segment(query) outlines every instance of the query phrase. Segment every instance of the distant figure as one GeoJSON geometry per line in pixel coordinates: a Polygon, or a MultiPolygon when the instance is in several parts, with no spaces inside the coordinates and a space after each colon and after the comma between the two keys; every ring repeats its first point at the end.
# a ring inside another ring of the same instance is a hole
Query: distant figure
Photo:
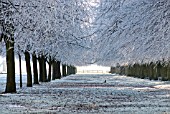
{"type": "Polygon", "coordinates": [[[106,83],[106,80],[103,82],[106,83]]]}

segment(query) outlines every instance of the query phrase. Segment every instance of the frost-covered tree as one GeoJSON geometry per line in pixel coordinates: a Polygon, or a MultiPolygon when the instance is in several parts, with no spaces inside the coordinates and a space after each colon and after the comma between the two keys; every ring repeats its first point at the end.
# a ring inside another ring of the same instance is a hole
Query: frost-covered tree
{"type": "Polygon", "coordinates": [[[110,0],[102,0],[99,10],[98,18],[96,18],[97,27],[99,32],[97,33],[97,37],[95,41],[96,49],[98,49],[98,54],[96,58],[100,60],[98,64],[113,65],[117,63],[126,64],[124,63],[144,62],[148,62],[160,60],[164,59],[168,60],[170,56],[169,45],[170,40],[168,36],[169,32],[169,18],[170,8],[169,10],[170,1],[166,0],[110,0]]]}
{"type": "Polygon", "coordinates": [[[54,59],[62,59],[60,52],[61,51],[69,52],[69,48],[65,48],[65,46],[71,45],[72,46],[76,46],[85,47],[83,42],[82,44],[83,37],[82,39],[82,37],[87,31],[85,30],[84,23],[90,23],[88,19],[90,15],[88,14],[89,10],[87,5],[87,1],[77,1],[75,0],[71,1],[67,0],[63,1],[59,0],[41,1],[22,1],[17,0],[13,1],[14,6],[17,10],[16,15],[12,18],[16,19],[14,23],[16,28],[15,32],[16,44],[17,45],[24,51],[29,51],[30,53],[34,53],[38,56],[40,55],[44,55],[48,57],[50,56],[54,59]]]}
{"type": "MultiPolygon", "coordinates": [[[[32,86],[32,80],[30,64],[30,54],[34,55],[34,57],[39,58],[45,62],[39,62],[41,67],[41,63],[45,64],[46,60],[50,61],[54,60],[55,61],[60,61],[63,63],[72,64],[76,64],[78,59],[82,56],[86,49],[90,49],[89,46],[89,40],[86,34],[90,34],[89,26],[93,17],[90,17],[93,15],[91,11],[92,6],[89,0],[37,0],[33,1],[23,0],[2,0],[0,3],[2,8],[0,18],[1,19],[0,34],[4,34],[7,36],[13,35],[14,43],[15,41],[15,52],[19,55],[23,55],[23,52],[26,56],[27,70],[29,75],[27,81],[27,86],[32,86]],[[9,32],[3,31],[4,27],[10,27],[4,30],[13,29],[9,32]],[[9,22],[10,26],[6,26],[9,22]],[[13,12],[9,13],[6,12],[13,12]]],[[[42,69],[46,69],[46,66],[43,66],[40,72],[41,74],[42,69]]]]}
{"type": "Polygon", "coordinates": [[[14,27],[12,21],[13,23],[13,19],[12,16],[14,13],[12,6],[9,4],[7,0],[1,0],[0,3],[0,41],[2,41],[2,38],[5,42],[6,48],[6,54],[7,70],[7,80],[5,92],[16,92],[15,73],[15,69],[14,52],[14,27]]]}

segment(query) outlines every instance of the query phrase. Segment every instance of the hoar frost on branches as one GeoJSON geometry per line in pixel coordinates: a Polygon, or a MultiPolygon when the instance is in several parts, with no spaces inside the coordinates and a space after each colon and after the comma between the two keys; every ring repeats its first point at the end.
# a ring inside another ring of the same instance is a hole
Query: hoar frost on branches
{"type": "MultiPolygon", "coordinates": [[[[12,14],[9,16],[13,19],[10,22],[14,28],[15,50],[17,52],[23,52],[27,51],[31,53],[35,53],[38,56],[44,55],[48,57],[49,55],[55,59],[60,60],[67,63],[72,63],[76,62],[74,59],[75,55],[77,58],[79,50],[83,48],[89,49],[88,45],[86,44],[88,39],[87,37],[81,37],[86,35],[89,31],[87,26],[90,22],[89,17],[93,15],[90,11],[92,6],[88,3],[90,1],[82,0],[37,0],[33,1],[21,0],[3,0],[0,5],[8,5],[7,10],[2,9],[1,13],[5,13],[3,12],[12,10],[12,14]],[[68,54],[73,51],[72,55],[68,54]]],[[[2,19],[5,20],[9,18],[5,15],[1,15],[2,19]]],[[[0,31],[3,32],[1,27],[0,31]]]]}
{"type": "Polygon", "coordinates": [[[116,63],[122,63],[120,64],[139,62],[147,62],[161,60],[163,59],[168,60],[170,55],[170,48],[169,41],[170,43],[169,32],[170,28],[169,24],[170,14],[170,1],[166,0],[91,0],[40,0],[30,1],[24,0],[1,0],[0,4],[2,8],[0,18],[1,22],[0,33],[8,34],[8,31],[14,33],[15,45],[15,52],[22,52],[27,51],[31,53],[34,53],[38,56],[44,55],[48,58],[50,56],[65,63],[72,64],[95,63],[107,65],[112,65],[116,63]],[[10,25],[15,27],[12,29],[3,29],[8,27],[7,21],[10,25]]]}
{"type": "Polygon", "coordinates": [[[120,64],[139,62],[148,62],[160,60],[164,59],[169,61],[170,53],[170,40],[169,36],[170,30],[170,1],[168,0],[111,0],[103,0],[103,1],[99,9],[99,16],[96,20],[99,30],[98,35],[95,41],[96,42],[95,46],[97,46],[98,51],[98,55],[99,64],[112,65],[116,63],[122,63],[120,64]]]}

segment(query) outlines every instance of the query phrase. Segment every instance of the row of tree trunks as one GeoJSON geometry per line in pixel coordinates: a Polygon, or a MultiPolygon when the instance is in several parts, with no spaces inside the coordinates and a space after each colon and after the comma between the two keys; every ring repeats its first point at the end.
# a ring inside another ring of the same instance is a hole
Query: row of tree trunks
{"type": "MultiPolygon", "coordinates": [[[[39,81],[41,82],[51,81],[51,76],[52,78],[53,80],[62,78],[61,77],[60,66],[60,61],[52,61],[51,56],[49,59],[49,65],[48,80],[47,77],[46,62],[46,58],[43,56],[42,56],[38,58],[39,64],[39,80],[38,79],[38,73],[37,62],[37,58],[35,54],[32,54],[33,70],[34,80],[34,84],[39,84],[39,81]],[[53,65],[53,74],[51,75],[52,67],[53,65]]],[[[6,55],[7,73],[7,80],[6,84],[5,93],[12,93],[16,92],[15,72],[15,65],[14,48],[14,39],[12,38],[9,39],[7,36],[3,35],[1,35],[0,40],[2,41],[3,37],[6,44],[6,55]]],[[[23,54],[25,54],[26,67],[27,75],[27,87],[31,87],[33,86],[32,81],[32,75],[30,59],[30,55],[28,51],[27,51],[23,54]]],[[[68,67],[65,64],[64,66],[63,64],[62,69],[63,76],[65,76],[68,74],[72,74],[75,68],[71,67],[66,68],[68,67]],[[65,70],[67,69],[68,71],[65,70]]],[[[20,79],[20,86],[22,89],[22,71],[21,60],[21,56],[18,52],[19,63],[20,79]]]]}
{"type": "Polygon", "coordinates": [[[67,66],[67,75],[76,74],[77,70],[76,72],[76,67],[72,66],[67,66]]]}
{"type": "MultiPolygon", "coordinates": [[[[48,79],[47,77],[46,62],[47,62],[45,57],[43,56],[37,58],[35,54],[32,54],[33,71],[34,79],[34,84],[39,84],[39,80],[40,82],[44,82],[51,81],[51,77],[54,81],[56,79],[60,79],[61,78],[60,65],[60,61],[52,61],[51,56],[48,63],[49,65],[48,79]],[[37,59],[39,62],[39,78],[38,80],[38,76],[37,59]],[[52,70],[52,75],[51,73],[52,70]]],[[[7,71],[7,80],[5,92],[7,93],[11,93],[16,92],[15,74],[15,68],[14,51],[14,43],[13,39],[11,40],[6,40],[6,48],[7,52],[6,53],[7,71]]],[[[25,54],[26,67],[27,75],[27,87],[31,87],[33,86],[32,79],[31,63],[30,59],[30,55],[28,51],[27,51],[23,54],[25,54]]],[[[69,75],[71,74],[75,74],[76,72],[76,68],[72,66],[62,65],[62,72],[63,76],[69,75]]],[[[19,60],[20,79],[20,86],[22,89],[22,71],[21,60],[21,56],[22,55],[18,54],[19,60]]]]}
{"type": "Polygon", "coordinates": [[[161,61],[157,61],[159,62],[153,63],[154,62],[142,64],[137,64],[125,66],[111,67],[111,73],[115,73],[123,75],[131,76],[141,78],[143,79],[146,78],[153,80],[164,80],[162,81],[170,80],[170,62],[161,61]]]}

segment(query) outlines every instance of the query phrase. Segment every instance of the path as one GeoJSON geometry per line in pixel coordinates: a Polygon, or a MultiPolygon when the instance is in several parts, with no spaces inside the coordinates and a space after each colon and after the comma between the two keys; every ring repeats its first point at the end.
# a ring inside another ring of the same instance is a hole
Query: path
{"type": "Polygon", "coordinates": [[[23,87],[23,89],[19,89],[17,94],[0,94],[0,105],[1,109],[0,110],[1,114],[6,113],[52,113],[56,114],[64,113],[68,114],[73,113],[82,113],[111,114],[170,114],[170,82],[152,81],[123,76],[111,75],[110,73],[105,75],[72,75],[61,79],[53,81],[49,83],[42,83],[41,85],[37,85],[32,88],[23,87]]]}

